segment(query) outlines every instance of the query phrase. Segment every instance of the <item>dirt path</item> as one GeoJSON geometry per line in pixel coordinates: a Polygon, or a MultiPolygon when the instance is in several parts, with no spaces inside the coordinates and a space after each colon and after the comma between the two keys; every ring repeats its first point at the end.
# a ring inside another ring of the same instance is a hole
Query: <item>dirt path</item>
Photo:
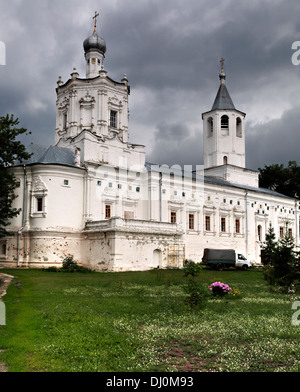
{"type": "MultiPolygon", "coordinates": [[[[10,275],[2,273],[0,273],[0,301],[1,301],[3,296],[5,296],[7,289],[14,277],[10,275]]],[[[0,362],[0,373],[2,372],[6,372],[9,370],[3,362],[0,362]]],[[[4,351],[0,349],[0,354],[4,351]]]]}
{"type": "Polygon", "coordinates": [[[2,273],[0,273],[0,300],[6,293],[6,291],[9,285],[14,277],[10,275],[2,273]]]}

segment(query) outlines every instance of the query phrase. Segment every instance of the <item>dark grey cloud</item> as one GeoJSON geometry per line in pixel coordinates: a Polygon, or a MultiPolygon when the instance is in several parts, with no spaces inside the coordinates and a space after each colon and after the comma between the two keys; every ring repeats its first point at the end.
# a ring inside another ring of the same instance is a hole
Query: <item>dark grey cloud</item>
{"type": "Polygon", "coordinates": [[[152,152],[151,157],[152,158],[151,163],[165,164],[170,166],[177,165],[183,166],[186,165],[196,165],[203,161],[202,138],[199,130],[191,135],[190,131],[185,123],[178,123],[174,124],[160,123],[154,133],[155,143],[155,147],[152,152]]]}
{"type": "Polygon", "coordinates": [[[298,161],[300,164],[299,140],[299,136],[300,130],[299,121],[300,105],[298,104],[297,106],[284,112],[281,118],[253,126],[248,129],[248,133],[246,141],[247,151],[247,164],[249,168],[263,167],[275,163],[287,165],[289,161],[294,160],[298,161]]]}
{"type": "Polygon", "coordinates": [[[300,40],[299,0],[254,0],[250,2],[231,0],[188,0],[184,2],[177,0],[102,0],[88,0],[84,2],[77,0],[0,0],[0,40],[5,42],[7,50],[7,66],[0,66],[0,115],[13,112],[32,133],[26,140],[50,145],[54,142],[55,121],[56,81],[60,75],[65,82],[75,66],[81,77],[85,77],[85,63],[82,45],[83,41],[92,31],[94,10],[101,12],[97,31],[105,38],[107,45],[105,67],[110,77],[119,81],[126,72],[131,86],[130,107],[130,140],[134,143],[146,144],[147,160],[159,163],[203,164],[201,113],[210,110],[218,88],[219,59],[224,56],[228,88],[236,107],[246,113],[247,151],[247,161],[251,168],[278,161],[299,160],[296,146],[300,143],[296,112],[300,102],[299,80],[300,68],[291,63],[291,46],[293,41],[300,40]],[[284,126],[285,139],[280,132],[280,126],[284,126]]]}

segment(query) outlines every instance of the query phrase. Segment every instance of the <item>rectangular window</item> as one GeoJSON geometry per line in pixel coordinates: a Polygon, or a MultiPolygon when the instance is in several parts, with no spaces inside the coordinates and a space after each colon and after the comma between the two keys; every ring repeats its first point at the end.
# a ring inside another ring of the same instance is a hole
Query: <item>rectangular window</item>
{"type": "Polygon", "coordinates": [[[110,219],[111,217],[111,205],[106,205],[105,208],[105,219],[110,219]]]}
{"type": "Polygon", "coordinates": [[[288,230],[288,235],[290,239],[293,239],[293,235],[292,230],[290,227],[288,230]]]}
{"type": "Polygon", "coordinates": [[[67,114],[63,114],[63,130],[66,130],[67,126],[67,114]]]}
{"type": "Polygon", "coordinates": [[[111,110],[110,113],[110,127],[117,128],[117,111],[115,111],[111,110]]]}
{"type": "Polygon", "coordinates": [[[39,212],[43,212],[43,198],[39,197],[38,199],[37,197],[37,211],[39,212]]]}
{"type": "Polygon", "coordinates": [[[235,225],[236,233],[240,233],[240,219],[236,219],[235,221],[235,225]]]}
{"type": "Polygon", "coordinates": [[[221,218],[221,232],[226,232],[226,218],[222,217],[221,218]]]}
{"type": "Polygon", "coordinates": [[[189,214],[189,228],[190,230],[194,230],[194,214],[189,214]]]}
{"type": "Polygon", "coordinates": [[[210,231],[211,229],[211,227],[210,216],[206,216],[205,219],[205,229],[206,231],[210,231]]]}
{"type": "Polygon", "coordinates": [[[176,212],[172,211],[171,212],[171,223],[176,223],[176,212]]]}
{"type": "Polygon", "coordinates": [[[280,238],[283,238],[284,234],[284,229],[281,225],[280,229],[280,233],[278,234],[280,234],[280,238]]]}

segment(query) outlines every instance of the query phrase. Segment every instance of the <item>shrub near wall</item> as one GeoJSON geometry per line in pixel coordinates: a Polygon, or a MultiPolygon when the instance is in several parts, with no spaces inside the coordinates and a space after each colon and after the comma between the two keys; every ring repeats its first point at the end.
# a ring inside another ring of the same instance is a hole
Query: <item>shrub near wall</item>
{"type": "Polygon", "coordinates": [[[45,271],[54,272],[67,272],[71,273],[78,272],[86,273],[88,272],[92,272],[92,270],[82,266],[78,265],[76,261],[74,261],[74,259],[72,255],[68,255],[63,261],[62,263],[62,267],[61,268],[53,267],[46,268],[45,271]]]}

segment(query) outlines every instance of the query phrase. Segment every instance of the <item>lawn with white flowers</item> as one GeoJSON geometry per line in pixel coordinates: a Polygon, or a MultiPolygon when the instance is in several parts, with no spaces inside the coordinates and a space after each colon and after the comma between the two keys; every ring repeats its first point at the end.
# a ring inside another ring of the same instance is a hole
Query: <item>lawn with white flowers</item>
{"type": "Polygon", "coordinates": [[[267,284],[260,269],[252,269],[248,271],[227,270],[223,271],[204,270],[199,273],[198,281],[207,292],[207,300],[204,307],[191,309],[187,300],[186,286],[187,281],[182,270],[157,270],[142,272],[102,273],[66,273],[35,270],[12,270],[2,271],[15,277],[4,298],[6,309],[6,326],[0,326],[0,361],[5,363],[9,371],[102,372],[170,371],[207,372],[298,372],[300,368],[300,326],[291,305],[299,299],[296,294],[283,294],[267,284]],[[225,295],[216,295],[211,288],[217,286],[227,289],[225,295]]]}

